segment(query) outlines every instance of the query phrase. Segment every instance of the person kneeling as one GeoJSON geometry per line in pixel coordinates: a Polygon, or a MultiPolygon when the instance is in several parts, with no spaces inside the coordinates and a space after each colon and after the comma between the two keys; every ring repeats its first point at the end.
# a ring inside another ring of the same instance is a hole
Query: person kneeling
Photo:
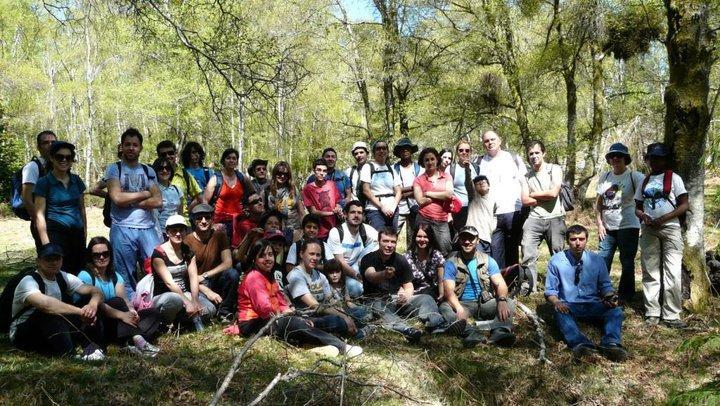
{"type": "Polygon", "coordinates": [[[81,359],[91,361],[102,360],[106,357],[96,343],[101,341],[101,323],[97,316],[98,305],[103,302],[103,296],[100,290],[93,286],[83,284],[81,280],[75,276],[61,271],[64,256],[61,246],[55,243],[47,243],[38,250],[37,270],[21,279],[14,291],[11,313],[12,320],[9,331],[9,336],[13,345],[22,350],[36,352],[49,355],[74,355],[76,345],[81,345],[84,349],[81,359]],[[90,297],[89,303],[81,308],[72,305],[73,294],[90,297]]]}
{"type": "MultiPolygon", "coordinates": [[[[458,238],[461,250],[450,254],[444,265],[444,283],[445,300],[440,307],[440,311],[448,321],[465,320],[471,316],[479,320],[489,320],[494,319],[489,342],[501,346],[511,347],[515,341],[515,336],[512,332],[514,305],[513,300],[507,297],[508,290],[505,281],[495,260],[486,254],[477,250],[479,239],[479,234],[475,226],[466,226],[459,230],[458,238]],[[496,293],[493,298],[493,285],[496,293]]],[[[485,341],[477,327],[467,326],[462,334],[464,346],[471,347],[485,341]]]]}
{"type": "Polygon", "coordinates": [[[617,305],[618,298],[612,287],[604,259],[595,253],[585,250],[588,234],[587,229],[580,225],[573,225],[567,229],[566,239],[570,248],[551,256],[547,269],[545,297],[555,307],[555,320],[564,339],[576,358],[597,354],[597,347],[578,328],[576,320],[598,321],[603,323],[604,330],[599,349],[602,354],[612,361],[623,362],[629,355],[620,343],[622,324],[624,318],[622,308],[617,305]]]}

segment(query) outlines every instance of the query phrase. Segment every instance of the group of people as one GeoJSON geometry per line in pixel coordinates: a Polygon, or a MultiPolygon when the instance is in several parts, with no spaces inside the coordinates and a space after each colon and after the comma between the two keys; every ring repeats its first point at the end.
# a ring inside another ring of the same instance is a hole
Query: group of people
{"type": "Polygon", "coordinates": [[[689,204],[682,179],[671,171],[672,155],[661,142],[649,145],[645,154],[649,175],[630,169],[632,157],[624,144],[612,144],[605,158],[612,169],[599,175],[596,207],[600,246],[598,254],[587,249],[588,229],[577,224],[566,228],[562,166],[547,162],[545,146],[539,139],[526,145],[526,160],[502,147],[502,138],[492,130],[482,134],[483,154],[474,154],[468,139],[449,149],[422,148],[403,137],[391,149],[397,161],[391,163],[389,141],[355,142],[350,151],[356,163],[345,170],[337,169],[338,151],[328,146],[313,163],[308,180],[295,181],[289,162],[253,159],[246,172],[238,170],[239,152],[231,147],[222,152],[218,171],[205,165],[206,154],[199,142],[186,142],[180,154],[172,140],[158,143],[153,165],[140,164],[144,136],[133,127],[121,134],[117,162],[108,165],[103,178],[89,189],[71,170],[76,147],[47,130],[36,136],[39,153],[22,171],[22,198],[38,253],[37,270],[21,279],[14,291],[9,338],[18,348],[66,355],[82,344],[84,359],[101,359],[108,343],[121,343],[132,353],[154,356],[160,350],[150,342],[173,325],[199,330],[214,319],[227,324],[226,333],[252,335],[261,330],[288,342],[315,345],[318,353],[355,357],[363,350],[343,339],[363,339],[380,327],[400,333],[413,344],[425,333],[457,336],[467,348],[484,342],[511,347],[515,304],[507,286],[520,283],[515,275],[527,273],[520,292],[539,291],[537,264],[540,243],[545,240],[552,255],[545,274],[544,295],[554,308],[557,325],[572,352],[579,357],[600,352],[611,360],[622,361],[628,356],[621,344],[622,304],[635,299],[634,260],[640,246],[646,323],[682,328],[680,270],[682,255],[681,222],[689,204]],[[106,197],[106,222],[111,236],[87,239],[84,193],[106,197]],[[577,319],[602,319],[605,333],[598,347],[579,331],[577,319]],[[608,275],[616,249],[620,251],[621,275],[617,290],[608,275]],[[396,252],[398,236],[405,229],[407,252],[396,252]],[[425,332],[408,321],[412,318],[422,321],[425,332]]]}

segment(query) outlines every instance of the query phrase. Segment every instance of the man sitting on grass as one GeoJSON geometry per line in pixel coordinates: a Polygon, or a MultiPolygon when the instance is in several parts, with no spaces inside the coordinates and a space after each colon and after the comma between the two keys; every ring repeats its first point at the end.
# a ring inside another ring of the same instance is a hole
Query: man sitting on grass
{"type": "Polygon", "coordinates": [[[628,353],[620,344],[622,324],[624,318],[622,308],[617,305],[618,298],[611,284],[608,271],[604,259],[595,253],[585,250],[588,234],[587,229],[580,225],[573,225],[567,229],[566,238],[569,248],[552,256],[547,269],[545,294],[546,298],[555,308],[555,320],[567,344],[577,359],[593,355],[599,351],[611,361],[621,362],[627,359],[628,353]],[[599,348],[579,330],[575,319],[601,322],[603,326],[603,335],[599,348]]]}
{"type": "Polygon", "coordinates": [[[21,279],[14,291],[11,313],[12,321],[10,325],[9,336],[13,345],[21,350],[38,352],[49,355],[74,355],[76,343],[84,346],[83,360],[102,360],[105,356],[96,343],[101,342],[100,323],[97,319],[98,304],[103,303],[103,295],[98,288],[85,284],[76,276],[60,271],[63,261],[63,250],[57,243],[47,243],[38,250],[37,271],[21,279]],[[74,294],[91,297],[89,303],[81,308],[73,306],[72,299],[74,294]]]}

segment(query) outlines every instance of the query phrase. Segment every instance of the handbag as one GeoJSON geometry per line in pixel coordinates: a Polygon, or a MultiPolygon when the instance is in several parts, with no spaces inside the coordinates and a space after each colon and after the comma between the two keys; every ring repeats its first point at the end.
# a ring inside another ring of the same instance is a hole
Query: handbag
{"type": "Polygon", "coordinates": [[[442,207],[444,211],[454,214],[458,214],[461,210],[463,206],[461,200],[457,197],[454,194],[451,198],[444,200],[442,207]]]}

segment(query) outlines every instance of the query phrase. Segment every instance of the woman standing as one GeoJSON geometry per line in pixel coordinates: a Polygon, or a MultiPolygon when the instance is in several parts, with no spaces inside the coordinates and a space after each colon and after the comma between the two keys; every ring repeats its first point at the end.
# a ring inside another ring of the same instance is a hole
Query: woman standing
{"type": "Polygon", "coordinates": [[[362,192],[366,201],[365,210],[367,222],[376,230],[380,230],[387,226],[392,227],[397,233],[399,214],[398,206],[401,199],[401,182],[399,176],[395,177],[393,170],[388,164],[389,147],[387,141],[379,140],[373,144],[373,161],[363,166],[360,172],[360,181],[362,185],[362,192]]]}
{"type": "Polygon", "coordinates": [[[155,211],[158,234],[163,237],[164,232],[167,219],[172,215],[177,214],[182,215],[184,211],[183,196],[183,192],[175,185],[171,184],[175,171],[172,164],[168,158],[159,158],[154,161],[153,166],[158,178],[158,186],[162,195],[162,206],[155,211]]]}
{"type": "Polygon", "coordinates": [[[243,199],[254,191],[247,178],[237,170],[239,153],[235,148],[227,148],[222,154],[221,159],[222,169],[210,178],[204,192],[204,198],[215,208],[213,220],[215,224],[222,224],[229,239],[232,240],[233,230],[233,221],[235,217],[243,213],[243,199]]]}
{"type": "Polygon", "coordinates": [[[70,172],[72,165],[75,160],[75,145],[62,141],[54,141],[50,148],[50,165],[52,170],[37,181],[33,192],[34,198],[37,231],[42,245],[52,242],[61,245],[64,252],[68,253],[64,261],[64,270],[76,276],[83,266],[83,256],[78,254],[85,251],[85,245],[87,226],[83,192],[87,188],[79,176],[70,172]]]}
{"type": "Polygon", "coordinates": [[[437,241],[438,248],[443,256],[447,256],[451,250],[451,240],[448,219],[450,213],[445,202],[453,197],[453,178],[445,172],[438,171],[438,163],[441,157],[435,148],[424,148],[419,155],[419,163],[425,168],[425,172],[415,179],[413,187],[415,198],[420,208],[417,219],[417,224],[429,224],[437,241]]]}
{"type": "Polygon", "coordinates": [[[284,161],[277,162],[272,170],[272,180],[266,192],[267,202],[266,206],[268,210],[276,210],[286,217],[286,226],[290,228],[295,232],[301,230],[301,221],[305,214],[305,208],[302,202],[302,198],[298,199],[297,191],[292,176],[290,165],[284,161]]]}
{"type": "Polygon", "coordinates": [[[326,355],[337,355],[341,353],[349,357],[358,355],[363,351],[358,347],[348,345],[338,338],[315,327],[313,321],[294,316],[295,309],[288,305],[279,286],[271,274],[272,269],[275,265],[275,253],[269,242],[265,240],[260,240],[249,250],[248,257],[253,268],[247,273],[238,289],[238,328],[240,333],[246,337],[254,334],[264,327],[273,316],[280,315],[269,329],[268,333],[281,340],[303,344],[324,345],[314,350],[326,355]]]}
{"type": "Polygon", "coordinates": [[[159,315],[156,309],[150,308],[137,312],[127,299],[123,277],[113,270],[112,263],[112,248],[109,241],[104,237],[92,237],[86,249],[87,267],[79,273],[78,277],[86,284],[96,287],[102,291],[105,301],[98,308],[104,314],[103,323],[103,331],[106,342],[122,344],[127,344],[126,350],[134,354],[153,357],[159,353],[160,349],[151,344],[147,340],[151,339],[157,331],[159,326],[159,315]]]}
{"type": "Polygon", "coordinates": [[[408,262],[413,273],[413,283],[415,290],[414,294],[427,294],[436,298],[439,302],[444,298],[443,284],[444,264],[445,260],[442,254],[437,248],[437,246],[432,228],[427,224],[420,224],[416,230],[411,240],[409,250],[404,255],[408,262]]]}
{"type": "Polygon", "coordinates": [[[442,172],[446,171],[447,166],[448,168],[452,162],[453,158],[453,152],[452,150],[447,148],[443,148],[440,152],[440,161],[438,165],[438,170],[442,172]]]}

